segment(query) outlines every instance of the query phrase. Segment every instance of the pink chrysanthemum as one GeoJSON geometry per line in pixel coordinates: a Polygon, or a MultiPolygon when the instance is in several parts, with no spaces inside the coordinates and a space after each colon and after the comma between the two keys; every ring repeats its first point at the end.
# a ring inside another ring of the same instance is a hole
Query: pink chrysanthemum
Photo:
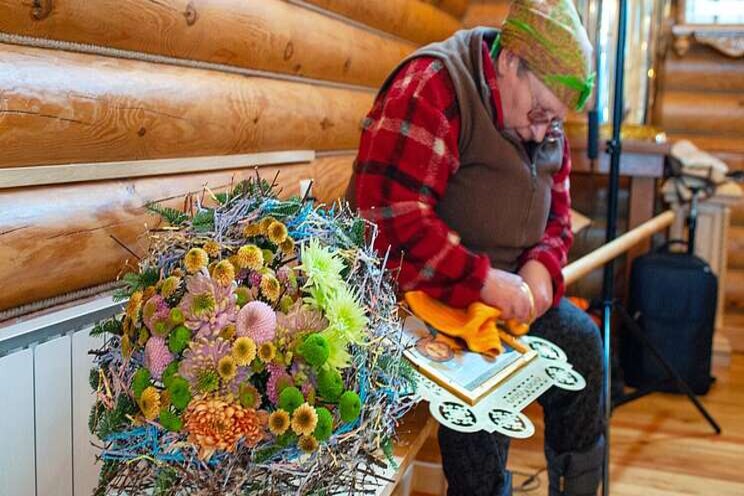
{"type": "Polygon", "coordinates": [[[165,339],[158,336],[152,336],[147,342],[144,353],[144,362],[145,366],[150,372],[155,379],[160,380],[163,372],[168,365],[173,361],[174,357],[168,349],[165,339]]]}
{"type": "Polygon", "coordinates": [[[277,314],[277,326],[285,330],[290,335],[301,332],[319,332],[325,330],[329,324],[327,320],[321,313],[302,303],[302,300],[297,300],[285,315],[285,313],[277,314]]]}
{"type": "Polygon", "coordinates": [[[259,273],[254,271],[253,273],[252,271],[248,277],[249,286],[253,287],[259,287],[263,276],[259,273]]]}
{"type": "Polygon", "coordinates": [[[240,385],[248,382],[252,374],[252,370],[248,367],[238,367],[235,377],[231,380],[229,384],[223,389],[223,393],[228,393],[233,395],[237,397],[239,393],[240,385]]]}
{"type": "Polygon", "coordinates": [[[313,404],[315,399],[316,391],[314,387],[311,382],[307,381],[308,382],[303,383],[301,387],[301,391],[303,395],[308,401],[309,403],[313,404]]]}
{"type": "Polygon", "coordinates": [[[288,266],[283,266],[276,271],[276,276],[279,281],[283,284],[286,284],[289,280],[289,273],[291,270],[288,266]]]}
{"type": "Polygon", "coordinates": [[[244,306],[237,314],[237,320],[236,324],[238,336],[247,336],[253,339],[255,343],[259,346],[264,343],[270,341],[275,337],[276,323],[276,315],[272,308],[264,302],[258,301],[251,301],[244,306]]]}
{"type": "Polygon", "coordinates": [[[145,303],[142,309],[142,315],[145,326],[151,331],[155,331],[155,324],[159,322],[166,322],[169,317],[170,309],[162,296],[155,294],[145,303]]]}
{"type": "Polygon", "coordinates": [[[189,329],[196,332],[195,339],[214,337],[229,324],[235,322],[236,314],[236,296],[234,292],[235,284],[224,286],[218,284],[210,278],[206,271],[202,271],[186,279],[187,292],[179,306],[186,319],[185,324],[189,329]]]}
{"type": "Polygon", "coordinates": [[[282,389],[293,384],[292,378],[283,367],[277,366],[279,367],[269,369],[270,373],[266,388],[266,395],[272,403],[276,405],[279,399],[279,394],[282,389]]]}
{"type": "Polygon", "coordinates": [[[216,390],[219,386],[219,376],[217,370],[217,366],[220,360],[231,353],[230,344],[221,337],[211,341],[204,339],[191,344],[189,349],[184,352],[184,357],[179,366],[179,374],[189,382],[193,391],[200,393],[208,393],[216,390]]]}

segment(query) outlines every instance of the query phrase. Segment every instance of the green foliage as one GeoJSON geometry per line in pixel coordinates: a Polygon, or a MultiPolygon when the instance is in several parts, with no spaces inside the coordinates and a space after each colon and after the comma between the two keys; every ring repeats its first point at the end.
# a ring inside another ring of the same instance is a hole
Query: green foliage
{"type": "Polygon", "coordinates": [[[316,428],[313,434],[318,441],[325,441],[331,436],[333,429],[333,417],[330,411],[324,407],[320,407],[315,410],[318,418],[316,428]]]}
{"type": "Polygon", "coordinates": [[[134,415],[138,409],[137,405],[133,402],[129,396],[122,394],[117,399],[115,407],[110,410],[106,409],[103,405],[97,404],[94,408],[89,419],[89,427],[91,427],[91,432],[101,439],[104,440],[112,434],[116,433],[127,427],[129,423],[126,415],[134,415]]]}
{"type": "Polygon", "coordinates": [[[282,390],[279,396],[279,407],[287,412],[291,414],[300,406],[304,403],[304,397],[298,388],[294,386],[288,386],[282,390]]]}
{"type": "Polygon", "coordinates": [[[148,287],[156,284],[159,279],[159,271],[154,268],[148,268],[141,272],[131,272],[126,274],[122,277],[123,287],[115,291],[113,297],[115,301],[120,301],[128,299],[135,291],[141,291],[148,287]]]}
{"type": "Polygon", "coordinates": [[[352,241],[356,246],[361,247],[365,246],[365,222],[361,219],[355,219],[351,227],[350,233],[350,237],[352,241]]]}
{"type": "Polygon", "coordinates": [[[100,377],[98,368],[92,368],[89,372],[89,385],[93,391],[97,391],[100,384],[100,377]]]}
{"type": "Polygon", "coordinates": [[[284,448],[275,443],[274,445],[261,449],[255,451],[254,456],[254,463],[260,464],[265,462],[272,458],[275,455],[280,452],[284,448]]]}
{"type": "Polygon", "coordinates": [[[347,422],[352,422],[358,418],[362,407],[361,401],[357,393],[352,391],[346,391],[341,396],[339,400],[339,411],[342,421],[347,422]]]}
{"type": "Polygon", "coordinates": [[[229,201],[231,197],[228,192],[221,192],[223,193],[218,193],[214,194],[214,197],[217,202],[221,205],[226,205],[229,201]]]}
{"type": "Polygon", "coordinates": [[[163,466],[158,470],[154,486],[153,496],[166,496],[173,487],[177,481],[177,473],[172,467],[163,466]]]}
{"type": "Polygon", "coordinates": [[[388,437],[383,440],[382,445],[382,450],[391,466],[396,470],[398,469],[398,465],[394,457],[394,445],[391,438],[388,437]]]}
{"type": "Polygon", "coordinates": [[[104,460],[99,473],[99,477],[96,489],[94,491],[93,496],[105,496],[108,492],[108,488],[110,483],[115,477],[119,471],[121,464],[122,463],[114,460],[104,460]]]}
{"type": "Polygon", "coordinates": [[[191,220],[192,226],[197,232],[206,232],[214,230],[214,210],[208,209],[197,212],[191,220]]]}
{"type": "Polygon", "coordinates": [[[284,201],[276,204],[270,209],[269,213],[274,216],[279,218],[284,217],[288,217],[296,215],[300,211],[302,207],[301,203],[297,201],[284,201]]]}
{"type": "Polygon", "coordinates": [[[115,317],[97,323],[90,332],[90,336],[99,336],[106,333],[114,335],[122,335],[122,322],[115,317]]]}
{"type": "Polygon", "coordinates": [[[171,226],[178,227],[189,219],[187,214],[176,209],[168,207],[164,207],[156,203],[151,203],[146,205],[147,210],[157,214],[171,226]]]}

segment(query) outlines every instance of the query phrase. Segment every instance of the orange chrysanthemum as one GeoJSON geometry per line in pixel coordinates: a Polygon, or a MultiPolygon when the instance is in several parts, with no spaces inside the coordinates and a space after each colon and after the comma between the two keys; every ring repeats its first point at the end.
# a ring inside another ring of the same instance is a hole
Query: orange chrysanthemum
{"type": "Polygon", "coordinates": [[[199,448],[199,457],[204,460],[209,459],[216,450],[224,450],[230,452],[234,450],[238,441],[242,438],[247,446],[256,446],[266,435],[263,418],[253,409],[244,408],[237,403],[229,402],[215,398],[191,401],[184,415],[185,428],[188,433],[188,441],[199,448]]]}

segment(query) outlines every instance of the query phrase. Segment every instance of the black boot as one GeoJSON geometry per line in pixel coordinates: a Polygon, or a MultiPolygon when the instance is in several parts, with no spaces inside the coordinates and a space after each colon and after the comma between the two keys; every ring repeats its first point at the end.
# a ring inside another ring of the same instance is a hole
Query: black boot
{"type": "Polygon", "coordinates": [[[594,446],[583,452],[567,452],[558,454],[546,446],[545,451],[548,464],[549,488],[549,496],[596,496],[602,477],[604,450],[604,437],[602,436],[594,446]]]}

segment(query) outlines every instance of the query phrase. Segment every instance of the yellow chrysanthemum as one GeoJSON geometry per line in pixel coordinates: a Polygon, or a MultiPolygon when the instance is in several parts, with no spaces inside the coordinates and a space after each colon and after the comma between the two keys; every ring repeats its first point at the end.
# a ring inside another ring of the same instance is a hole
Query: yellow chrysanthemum
{"type": "Polygon", "coordinates": [[[133,350],[132,349],[131,340],[129,334],[123,334],[121,341],[121,346],[122,354],[124,358],[129,358],[133,350]]]}
{"type": "Polygon", "coordinates": [[[290,425],[290,420],[288,412],[282,409],[278,409],[269,415],[268,425],[270,432],[276,436],[279,436],[285,433],[288,429],[290,425]]]}
{"type": "Polygon", "coordinates": [[[232,349],[232,355],[238,365],[245,366],[251,363],[256,358],[257,349],[254,340],[249,337],[245,336],[243,337],[239,337],[235,342],[232,349]]]}
{"type": "Polygon", "coordinates": [[[243,234],[248,238],[254,237],[260,235],[261,233],[261,229],[260,224],[252,223],[253,224],[249,224],[243,228],[243,234]]]}
{"type": "Polygon", "coordinates": [[[307,453],[311,453],[317,450],[319,445],[315,437],[311,435],[304,435],[299,438],[298,445],[303,452],[307,453]]]}
{"type": "Polygon", "coordinates": [[[204,249],[198,248],[192,248],[185,256],[183,260],[186,270],[190,273],[194,273],[198,271],[207,266],[209,262],[209,258],[207,253],[204,249]]]}
{"type": "Polygon", "coordinates": [[[259,226],[262,235],[266,235],[271,224],[276,221],[276,219],[270,216],[268,216],[264,218],[259,222],[259,226]]]}
{"type": "Polygon", "coordinates": [[[258,356],[263,362],[267,363],[271,361],[275,358],[276,354],[276,349],[273,343],[267,342],[261,345],[258,350],[258,356]]]}
{"type": "Polygon", "coordinates": [[[203,248],[210,257],[215,258],[219,256],[221,252],[221,248],[220,244],[213,240],[208,240],[203,246],[203,248]]]}
{"type": "Polygon", "coordinates": [[[143,301],[146,301],[156,294],[157,290],[156,287],[151,285],[151,286],[146,287],[143,293],[143,301]]]}
{"type": "Polygon", "coordinates": [[[136,321],[138,317],[142,304],[143,299],[143,295],[141,291],[135,291],[130,297],[126,310],[126,316],[130,318],[131,320],[136,321]]]}
{"type": "Polygon", "coordinates": [[[261,249],[255,245],[245,245],[238,250],[236,257],[238,263],[238,267],[243,269],[258,270],[262,268],[264,263],[264,257],[261,249]]]}
{"type": "Polygon", "coordinates": [[[262,277],[260,285],[260,289],[262,294],[268,299],[273,302],[277,301],[281,294],[281,285],[276,277],[269,274],[267,274],[262,277]]]}
{"type": "Polygon", "coordinates": [[[227,260],[223,260],[216,264],[212,273],[212,277],[216,282],[222,286],[229,286],[235,279],[235,269],[231,263],[227,260]]]}
{"type": "Polygon", "coordinates": [[[236,326],[233,324],[229,324],[220,332],[219,336],[228,341],[232,339],[235,335],[236,331],[236,326]]]}
{"type": "Polygon", "coordinates": [[[280,248],[282,252],[285,256],[289,256],[294,255],[296,246],[294,241],[291,237],[287,237],[285,241],[281,243],[280,248]]]}
{"type": "Polygon", "coordinates": [[[172,400],[171,397],[171,393],[167,390],[163,390],[160,394],[160,405],[161,409],[168,409],[171,405],[172,400]]]}
{"type": "Polygon", "coordinates": [[[217,370],[220,376],[224,381],[228,381],[232,380],[235,376],[237,372],[237,366],[235,361],[232,356],[228,355],[220,359],[217,366],[217,370]]]}
{"type": "Polygon", "coordinates": [[[160,409],[160,395],[157,389],[152,386],[148,386],[142,393],[139,400],[139,406],[146,419],[153,420],[158,417],[160,409]]]}
{"type": "Polygon", "coordinates": [[[181,282],[181,278],[174,276],[170,276],[163,281],[160,289],[161,295],[165,298],[172,296],[178,289],[181,282]]]}
{"type": "Polygon", "coordinates": [[[288,233],[286,226],[282,222],[278,221],[274,221],[268,226],[267,231],[267,235],[270,241],[275,244],[279,245],[287,239],[288,233]]]}
{"type": "Polygon", "coordinates": [[[291,426],[293,431],[298,435],[303,435],[308,436],[313,433],[317,425],[318,417],[314,408],[306,402],[295,410],[292,416],[291,426]]]}

